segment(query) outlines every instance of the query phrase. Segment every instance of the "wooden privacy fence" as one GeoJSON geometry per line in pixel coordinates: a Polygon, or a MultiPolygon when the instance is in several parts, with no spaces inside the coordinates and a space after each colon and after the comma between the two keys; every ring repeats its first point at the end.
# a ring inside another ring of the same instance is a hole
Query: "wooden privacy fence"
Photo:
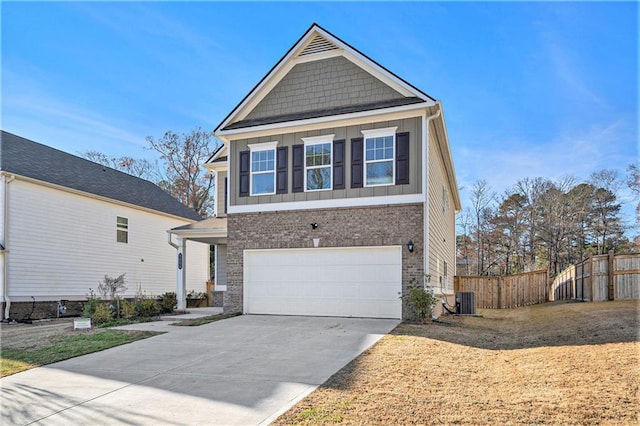
{"type": "Polygon", "coordinates": [[[640,253],[626,254],[616,254],[610,252],[603,255],[591,255],[581,262],[571,266],[560,273],[554,280],[550,289],[550,300],[568,300],[575,299],[585,301],[598,301],[630,299],[640,299],[640,253]]]}
{"type": "Polygon", "coordinates": [[[547,296],[548,274],[546,270],[532,272],[502,277],[494,276],[454,276],[454,291],[471,291],[475,293],[476,307],[481,308],[510,308],[546,302],[547,296]]]}

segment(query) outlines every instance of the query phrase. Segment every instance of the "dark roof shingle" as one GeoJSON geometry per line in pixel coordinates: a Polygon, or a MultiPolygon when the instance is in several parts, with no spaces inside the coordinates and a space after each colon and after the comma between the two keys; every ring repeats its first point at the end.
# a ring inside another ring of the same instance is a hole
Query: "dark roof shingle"
{"type": "Polygon", "coordinates": [[[184,205],[153,183],[145,180],[21,137],[5,131],[0,132],[0,170],[11,173],[115,200],[173,215],[189,219],[198,220],[202,219],[196,213],[184,205]]]}

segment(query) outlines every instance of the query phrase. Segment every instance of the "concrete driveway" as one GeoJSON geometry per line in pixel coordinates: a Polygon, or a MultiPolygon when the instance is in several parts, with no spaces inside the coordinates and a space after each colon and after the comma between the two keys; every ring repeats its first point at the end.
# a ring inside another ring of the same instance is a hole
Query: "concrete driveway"
{"type": "Polygon", "coordinates": [[[392,320],[246,315],[197,327],[174,327],[161,322],[126,327],[164,330],[168,333],[122,346],[38,368],[0,379],[2,424],[15,425],[31,423],[53,425],[108,424],[169,425],[252,425],[268,423],[316,388],[333,374],[395,327],[400,321],[392,320]]]}

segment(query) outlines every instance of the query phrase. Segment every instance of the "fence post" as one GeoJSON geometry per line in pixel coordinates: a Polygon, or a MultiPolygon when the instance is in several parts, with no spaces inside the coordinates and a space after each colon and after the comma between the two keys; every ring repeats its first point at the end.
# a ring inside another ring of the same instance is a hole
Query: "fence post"
{"type": "Polygon", "coordinates": [[[589,275],[590,295],[590,300],[588,301],[593,302],[594,300],[594,281],[593,276],[594,278],[593,263],[593,255],[591,252],[589,255],[589,275]]]}
{"type": "Polygon", "coordinates": [[[544,292],[545,292],[543,296],[545,302],[549,302],[550,300],[550,296],[551,290],[550,292],[550,287],[552,284],[550,278],[549,269],[545,270],[545,275],[544,279],[545,283],[544,288],[544,292]]]}
{"type": "Polygon", "coordinates": [[[614,251],[610,250],[608,253],[608,300],[615,300],[615,277],[614,273],[615,263],[614,251]]]}

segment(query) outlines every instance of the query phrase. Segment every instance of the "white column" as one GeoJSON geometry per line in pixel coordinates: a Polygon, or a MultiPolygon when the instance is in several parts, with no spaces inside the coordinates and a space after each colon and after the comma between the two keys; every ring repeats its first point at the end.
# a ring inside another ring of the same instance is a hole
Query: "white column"
{"type": "Polygon", "coordinates": [[[177,303],[177,310],[186,310],[186,240],[181,237],[177,237],[177,287],[176,291],[177,303]]]}

